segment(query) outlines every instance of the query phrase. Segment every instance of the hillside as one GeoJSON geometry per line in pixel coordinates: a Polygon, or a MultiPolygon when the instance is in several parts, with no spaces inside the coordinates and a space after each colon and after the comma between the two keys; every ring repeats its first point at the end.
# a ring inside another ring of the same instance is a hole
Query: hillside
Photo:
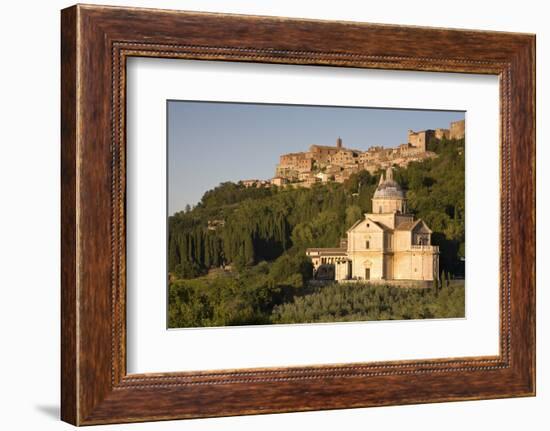
{"type": "MultiPolygon", "coordinates": [[[[305,249],[309,247],[335,247],[346,230],[366,212],[371,212],[371,200],[379,177],[362,170],[343,183],[316,184],[310,188],[249,188],[232,183],[225,183],[205,193],[200,203],[188,212],[180,212],[169,218],[168,254],[171,278],[170,293],[170,326],[195,326],[192,321],[198,319],[204,323],[209,319],[215,324],[215,303],[227,305],[232,302],[234,314],[242,317],[224,324],[270,323],[273,307],[293,300],[295,289],[304,289],[311,274],[311,264],[305,256],[305,249]],[[193,320],[181,318],[184,309],[192,309],[193,320]],[[206,309],[197,314],[198,303],[206,305],[206,309]],[[242,302],[234,303],[236,298],[245,298],[242,302]],[[200,314],[211,317],[201,320],[200,314]]],[[[423,219],[433,231],[432,243],[441,247],[440,270],[452,278],[462,277],[463,270],[465,221],[464,223],[464,140],[444,140],[431,142],[428,149],[437,153],[436,158],[411,163],[405,168],[395,168],[394,178],[407,190],[408,208],[415,216],[423,219]]]]}

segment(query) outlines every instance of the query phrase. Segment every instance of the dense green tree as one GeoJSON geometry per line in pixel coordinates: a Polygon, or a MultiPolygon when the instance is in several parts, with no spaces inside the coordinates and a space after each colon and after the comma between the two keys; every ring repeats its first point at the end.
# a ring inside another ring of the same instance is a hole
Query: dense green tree
{"type": "Polygon", "coordinates": [[[382,320],[464,317],[464,283],[453,281],[447,289],[428,289],[402,288],[382,285],[348,284],[333,284],[317,287],[303,287],[300,274],[294,274],[282,283],[275,282],[269,275],[255,268],[246,270],[238,276],[232,276],[208,278],[198,278],[191,280],[180,280],[170,283],[169,294],[169,327],[187,327],[220,326],[278,323],[299,323],[382,320]]]}
{"type": "Polygon", "coordinates": [[[382,285],[346,284],[335,284],[316,289],[311,294],[297,296],[291,301],[274,307],[271,317],[272,323],[319,322],[354,321],[438,318],[464,317],[464,283],[456,283],[449,288],[438,293],[428,289],[401,288],[382,285]]]}
{"type": "Polygon", "coordinates": [[[357,205],[352,205],[346,208],[346,229],[348,229],[356,222],[362,218],[362,214],[361,207],[357,205]]]}

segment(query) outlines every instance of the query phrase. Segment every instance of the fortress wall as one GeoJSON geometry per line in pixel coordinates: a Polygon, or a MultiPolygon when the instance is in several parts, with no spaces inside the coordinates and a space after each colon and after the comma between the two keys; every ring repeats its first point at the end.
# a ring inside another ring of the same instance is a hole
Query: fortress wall
{"type": "Polygon", "coordinates": [[[465,120],[459,120],[461,121],[452,122],[450,125],[450,139],[461,139],[465,137],[465,120]]]}
{"type": "MultiPolygon", "coordinates": [[[[427,145],[432,137],[439,139],[445,138],[458,139],[463,138],[465,133],[465,120],[450,123],[450,129],[440,128],[434,130],[430,129],[416,132],[408,130],[408,143],[400,145],[394,148],[386,148],[379,146],[370,147],[367,151],[353,150],[341,146],[341,140],[337,140],[337,146],[311,145],[308,152],[289,153],[281,155],[276,170],[276,175],[292,180],[297,179],[300,173],[312,172],[315,163],[318,168],[325,168],[330,164],[343,169],[334,171],[336,181],[343,182],[350,174],[363,168],[373,174],[382,168],[386,168],[394,164],[404,167],[410,162],[433,156],[433,153],[427,152],[427,145]]],[[[390,210],[384,207],[383,211],[390,210]]]]}
{"type": "Polygon", "coordinates": [[[449,139],[450,137],[450,130],[448,129],[439,128],[435,130],[435,138],[439,140],[443,139],[444,138],[449,139]]]}
{"type": "Polygon", "coordinates": [[[294,165],[300,162],[301,161],[306,160],[306,153],[302,152],[300,153],[290,153],[281,155],[279,159],[279,164],[282,166],[289,166],[294,165]]]}
{"type": "Polygon", "coordinates": [[[426,151],[428,141],[435,136],[434,130],[427,130],[418,132],[414,132],[411,130],[409,130],[408,135],[408,143],[413,146],[423,151],[426,151]]]}

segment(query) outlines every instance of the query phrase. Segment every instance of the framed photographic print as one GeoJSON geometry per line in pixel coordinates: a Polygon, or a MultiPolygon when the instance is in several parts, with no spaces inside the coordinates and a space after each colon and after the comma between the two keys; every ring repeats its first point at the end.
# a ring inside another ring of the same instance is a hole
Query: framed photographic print
{"type": "Polygon", "coordinates": [[[80,425],[526,396],[535,395],[535,53],[534,35],[80,5],[62,10],[62,420],[80,425]]]}
{"type": "Polygon", "coordinates": [[[461,112],[188,101],[171,100],[167,104],[168,128],[168,320],[168,328],[279,324],[464,317],[465,195],[465,113],[461,112]],[[352,148],[339,136],[332,145],[325,139],[340,130],[354,143],[352,148]],[[414,132],[406,126],[439,124],[447,126],[414,132]],[[304,152],[299,144],[313,139],[325,145],[313,144],[304,152]],[[217,126],[204,128],[206,122],[217,126]]]}

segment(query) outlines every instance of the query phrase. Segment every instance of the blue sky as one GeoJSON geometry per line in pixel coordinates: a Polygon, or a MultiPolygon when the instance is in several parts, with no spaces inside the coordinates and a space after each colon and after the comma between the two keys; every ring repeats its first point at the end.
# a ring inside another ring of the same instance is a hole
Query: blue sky
{"type": "Polygon", "coordinates": [[[344,147],[365,150],[374,145],[393,147],[406,142],[408,129],[419,130],[449,127],[449,122],[464,119],[466,113],[458,111],[411,110],[292,105],[254,104],[210,102],[168,101],[168,214],[183,210],[186,204],[194,205],[199,202],[204,192],[223,182],[254,178],[267,179],[272,177],[279,157],[282,153],[306,151],[311,144],[334,145],[338,136],[342,138],[344,147]]]}

